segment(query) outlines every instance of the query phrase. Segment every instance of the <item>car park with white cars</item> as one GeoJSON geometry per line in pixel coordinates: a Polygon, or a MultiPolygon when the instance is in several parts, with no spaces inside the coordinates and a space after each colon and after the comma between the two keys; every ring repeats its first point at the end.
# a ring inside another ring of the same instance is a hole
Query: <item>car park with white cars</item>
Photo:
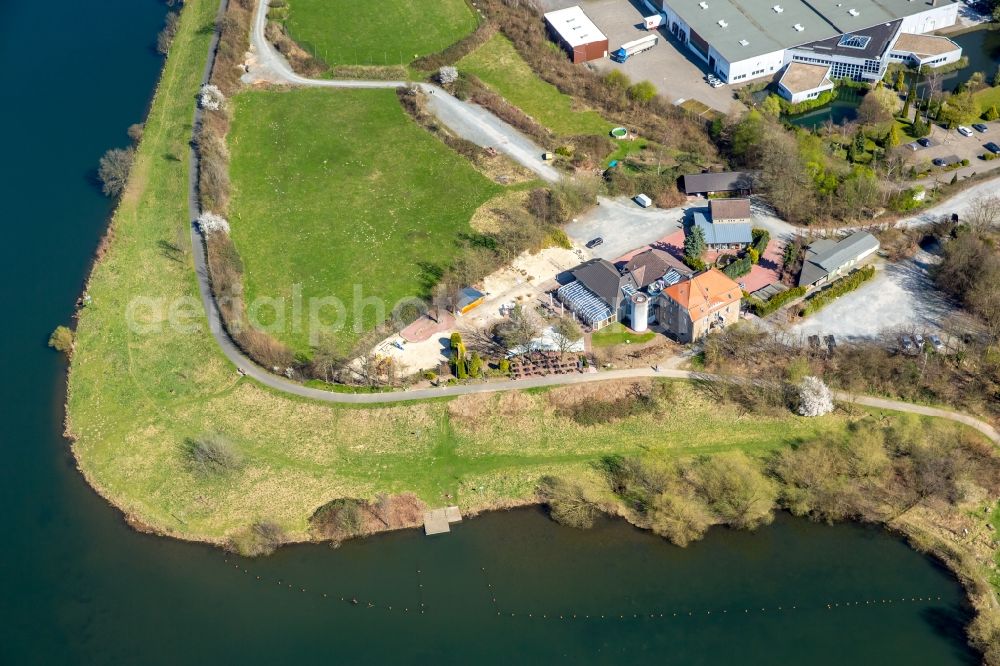
{"type": "Polygon", "coordinates": [[[973,136],[973,130],[961,124],[957,129],[958,133],[966,137],[970,137],[973,136]]]}

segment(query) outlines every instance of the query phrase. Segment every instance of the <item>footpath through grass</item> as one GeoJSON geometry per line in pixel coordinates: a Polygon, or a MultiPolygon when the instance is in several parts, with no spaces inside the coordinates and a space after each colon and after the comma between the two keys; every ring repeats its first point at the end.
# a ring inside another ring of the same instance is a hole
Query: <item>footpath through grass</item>
{"type": "Polygon", "coordinates": [[[477,19],[464,0],[290,0],[287,25],[291,36],[304,48],[331,65],[404,65],[419,57],[439,52],[471,33],[477,27],[477,19]]]}
{"type": "Polygon", "coordinates": [[[511,42],[499,32],[481,47],[457,63],[458,70],[472,73],[515,106],[531,116],[541,124],[559,135],[593,134],[607,136],[613,126],[594,110],[580,110],[573,98],[560,92],[556,87],[540,79],[517,52],[511,42]]]}
{"type": "MultiPolygon", "coordinates": [[[[708,400],[681,382],[664,410],[600,425],[581,425],[558,409],[573,388],[534,393],[518,392],[372,408],[350,408],[291,398],[237,376],[206,328],[190,256],[164,250],[188,233],[186,148],[191,136],[191,114],[217,5],[216,0],[188,0],[145,130],[130,184],[114,218],[114,238],[104,259],[94,270],[88,290],[94,302],[81,312],[69,381],[68,422],[79,467],[96,489],[137,521],[165,534],[217,542],[256,521],[275,520],[293,540],[308,538],[308,517],[321,505],[337,497],[373,498],[377,492],[413,491],[431,506],[457,502],[465,511],[532,501],[539,475],[585,473],[600,455],[661,450],[684,456],[738,448],[759,453],[824,434],[836,435],[848,424],[843,415],[815,419],[750,417],[708,400]],[[185,442],[205,432],[219,432],[233,442],[245,461],[238,470],[219,477],[199,476],[185,463],[185,442]],[[179,326],[166,324],[171,305],[179,326]]],[[[612,389],[603,383],[588,388],[604,393],[612,389]]]]}
{"type": "MultiPolygon", "coordinates": [[[[393,90],[349,90],[303,89],[287,92],[250,91],[236,96],[234,122],[229,136],[234,194],[231,209],[232,237],[243,259],[248,302],[261,297],[284,299],[290,305],[297,284],[304,299],[334,297],[346,306],[346,325],[336,338],[345,349],[381,322],[376,306],[361,306],[373,296],[384,303],[386,314],[402,299],[426,296],[428,264],[444,267],[456,256],[458,235],[471,231],[469,221],[478,207],[503,189],[483,176],[464,159],[413,122],[404,113],[393,90]]],[[[308,325],[294,331],[294,322],[286,319],[285,325],[275,324],[274,335],[300,352],[309,351],[308,325]]],[[[335,308],[323,308],[323,325],[332,325],[338,315],[335,308]]]]}

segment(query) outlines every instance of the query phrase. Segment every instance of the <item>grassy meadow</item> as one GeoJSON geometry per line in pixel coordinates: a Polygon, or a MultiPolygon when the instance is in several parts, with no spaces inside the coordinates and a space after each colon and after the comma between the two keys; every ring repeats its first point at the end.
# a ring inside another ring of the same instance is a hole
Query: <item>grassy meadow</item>
{"type": "Polygon", "coordinates": [[[639,333],[632,331],[622,324],[617,322],[592,333],[591,339],[593,347],[605,347],[618,345],[627,343],[634,344],[642,344],[648,342],[654,338],[656,334],[650,331],[639,333]]]}
{"type": "MultiPolygon", "coordinates": [[[[234,122],[229,137],[234,194],[231,207],[232,236],[243,260],[248,303],[259,296],[291,299],[293,285],[301,285],[303,298],[336,296],[346,307],[346,328],[336,336],[345,349],[381,322],[374,307],[355,313],[355,290],[360,288],[362,296],[383,299],[388,312],[399,299],[424,296],[427,290],[427,264],[445,267],[455,256],[458,234],[471,231],[469,221],[480,205],[503,189],[479,173],[463,158],[406,117],[393,90],[339,90],[305,89],[286,92],[246,91],[235,98],[234,122]]],[[[289,327],[275,327],[274,335],[297,351],[309,351],[308,331],[289,327]]],[[[332,310],[323,310],[328,324],[337,314],[332,310]]]]}
{"type": "Polygon", "coordinates": [[[578,108],[578,103],[571,97],[562,93],[554,86],[539,78],[517,52],[509,39],[498,33],[475,51],[456,63],[459,70],[473,74],[512,104],[531,116],[542,125],[559,135],[593,134],[607,136],[612,127],[597,111],[578,108]]]}
{"type": "Polygon", "coordinates": [[[477,18],[464,0],[388,0],[370,1],[344,0],[291,0],[287,17],[287,26],[292,37],[302,46],[331,65],[404,65],[419,57],[439,52],[471,33],[477,27],[477,18]]]}

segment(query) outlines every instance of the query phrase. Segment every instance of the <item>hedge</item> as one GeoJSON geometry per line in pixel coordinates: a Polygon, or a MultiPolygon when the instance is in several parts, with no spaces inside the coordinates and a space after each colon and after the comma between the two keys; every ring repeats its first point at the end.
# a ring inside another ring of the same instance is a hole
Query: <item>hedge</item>
{"type": "Polygon", "coordinates": [[[834,282],[826,289],[819,292],[809,299],[800,312],[800,316],[806,316],[821,309],[837,298],[856,289],[876,275],[874,266],[866,266],[841,279],[834,282]]]}
{"type": "Polygon", "coordinates": [[[749,256],[745,256],[732,262],[722,269],[723,273],[732,279],[745,275],[751,271],[753,265],[749,256]]]}
{"type": "Polygon", "coordinates": [[[759,228],[754,228],[752,231],[752,236],[753,240],[751,246],[757,252],[759,257],[762,257],[769,242],[770,236],[769,232],[765,229],[759,228]]]}
{"type": "Polygon", "coordinates": [[[804,296],[807,291],[805,287],[795,287],[777,294],[766,301],[751,296],[746,299],[751,311],[756,315],[760,317],[765,317],[776,311],[785,304],[800,297],[804,296]]]}

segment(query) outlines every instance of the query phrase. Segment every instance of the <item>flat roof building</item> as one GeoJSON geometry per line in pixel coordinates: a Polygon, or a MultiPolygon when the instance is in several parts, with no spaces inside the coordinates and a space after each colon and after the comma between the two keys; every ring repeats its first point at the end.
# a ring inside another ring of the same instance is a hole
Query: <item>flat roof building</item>
{"type": "Polygon", "coordinates": [[[546,13],[544,17],[550,34],[567,52],[574,63],[584,62],[607,57],[608,53],[608,39],[578,5],[546,13]]]}
{"type": "Polygon", "coordinates": [[[778,74],[789,63],[795,61],[831,67],[831,79],[847,77],[857,80],[880,81],[891,58],[892,47],[900,34],[919,35],[953,25],[957,20],[960,3],[955,0],[663,0],[662,5],[668,32],[684,44],[727,84],[778,74]]]}

